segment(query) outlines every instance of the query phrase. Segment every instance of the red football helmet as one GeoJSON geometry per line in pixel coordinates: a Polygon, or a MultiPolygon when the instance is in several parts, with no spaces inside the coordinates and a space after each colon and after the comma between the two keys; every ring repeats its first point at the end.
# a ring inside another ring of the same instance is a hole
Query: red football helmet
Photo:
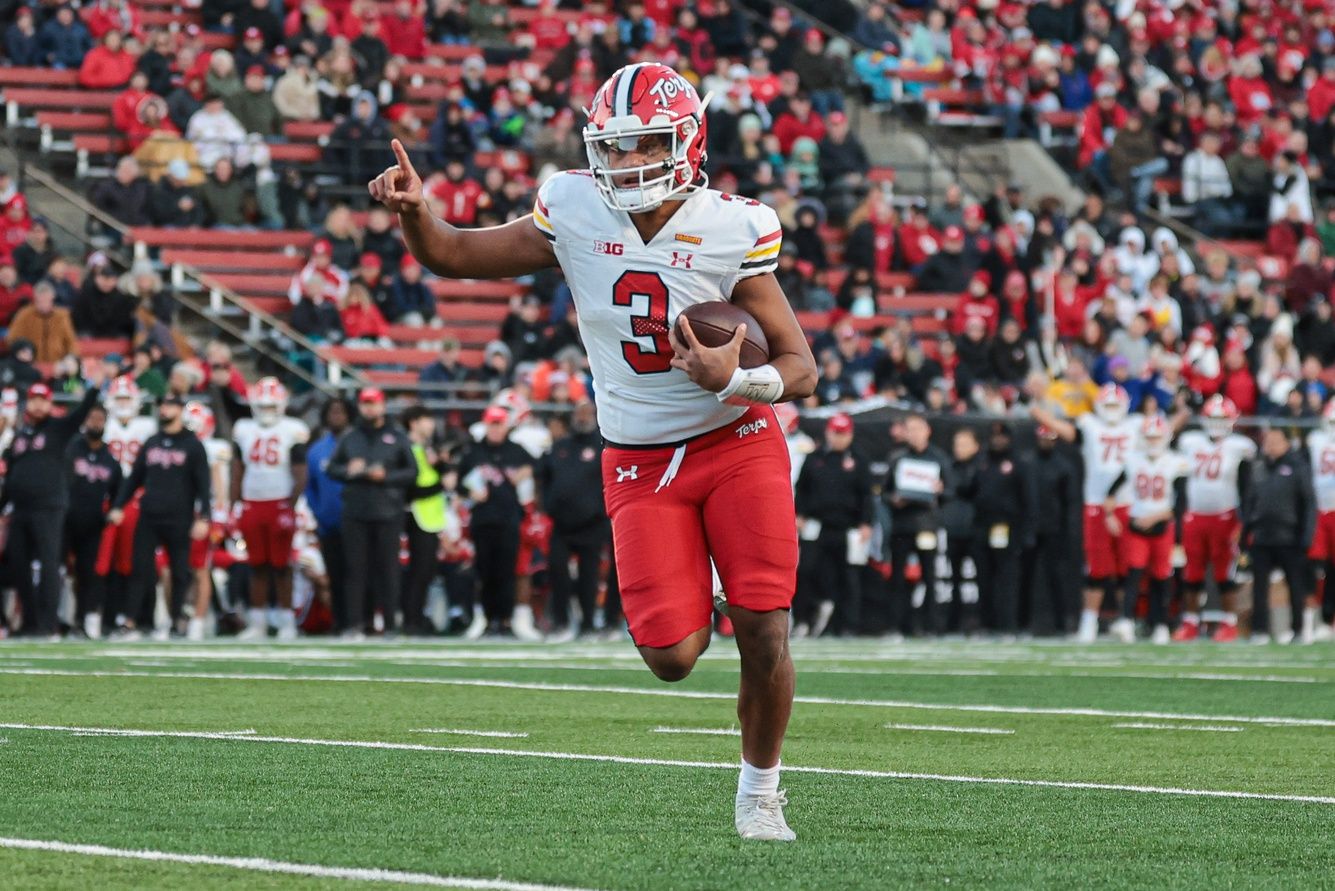
{"type": "Polygon", "coordinates": [[[1115,383],[1109,383],[1102,386],[1099,390],[1095,405],[1095,412],[1104,422],[1113,423],[1121,420],[1127,413],[1129,409],[1129,397],[1126,391],[1115,383]]]}
{"type": "Polygon", "coordinates": [[[1163,416],[1155,414],[1146,417],[1141,430],[1142,443],[1147,453],[1153,458],[1162,455],[1167,448],[1171,437],[1171,430],[1163,416]]]}
{"type": "Polygon", "coordinates": [[[186,429],[196,434],[199,439],[204,440],[211,438],[215,432],[216,424],[214,414],[209,407],[198,401],[190,401],[184,406],[183,415],[183,424],[186,429]]]}
{"type": "Polygon", "coordinates": [[[272,426],[285,414],[288,400],[288,391],[275,377],[264,377],[249,388],[248,399],[254,418],[263,426],[272,426]]]}
{"type": "Polygon", "coordinates": [[[1233,401],[1227,397],[1220,394],[1216,394],[1207,400],[1201,411],[1203,428],[1212,439],[1221,439],[1231,433],[1235,423],[1239,416],[1239,412],[1233,401]]]}
{"type": "Polygon", "coordinates": [[[142,407],[142,394],[134,379],[126,374],[113,380],[108,389],[107,400],[110,412],[115,418],[123,423],[139,414],[142,407]]]}
{"type": "Polygon", "coordinates": [[[603,202],[610,208],[633,213],[651,211],[676,194],[707,186],[708,179],[702,168],[706,158],[706,122],[704,113],[710,97],[701,100],[692,84],[667,65],[656,63],[637,63],[620,68],[598,90],[587,112],[588,120],[583,133],[590,166],[603,202]]]}

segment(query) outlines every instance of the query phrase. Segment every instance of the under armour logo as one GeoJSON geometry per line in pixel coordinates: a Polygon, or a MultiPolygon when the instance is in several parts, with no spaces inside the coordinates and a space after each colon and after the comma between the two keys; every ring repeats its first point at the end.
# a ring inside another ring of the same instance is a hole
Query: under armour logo
{"type": "Polygon", "coordinates": [[[693,253],[687,253],[683,254],[677,251],[672,251],[671,267],[682,267],[688,269],[692,268],[693,253]]]}
{"type": "Polygon", "coordinates": [[[633,465],[626,470],[619,466],[615,468],[617,474],[617,478],[616,482],[621,483],[627,479],[634,480],[638,480],[638,465],[633,465]]]}

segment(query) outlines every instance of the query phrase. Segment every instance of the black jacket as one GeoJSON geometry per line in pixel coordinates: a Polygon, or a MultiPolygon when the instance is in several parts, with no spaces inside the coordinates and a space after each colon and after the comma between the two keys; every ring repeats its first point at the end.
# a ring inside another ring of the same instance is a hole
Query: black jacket
{"type": "Polygon", "coordinates": [[[516,470],[533,464],[531,456],[520,446],[508,440],[495,444],[485,440],[471,444],[462,457],[458,472],[462,489],[472,497],[470,476],[476,474],[476,481],[486,488],[486,498],[474,501],[469,525],[474,528],[486,527],[517,530],[523,518],[523,510],[510,475],[516,470]]]}
{"type": "Polygon", "coordinates": [[[120,462],[113,457],[105,443],[99,443],[97,448],[91,447],[86,437],[78,437],[72,440],[67,451],[71,473],[69,489],[70,505],[70,516],[101,524],[112,501],[118,494],[123,478],[120,462]]]}
{"type": "Polygon", "coordinates": [[[806,458],[797,480],[795,494],[797,515],[820,521],[823,531],[843,533],[850,528],[871,524],[873,516],[872,479],[868,462],[852,450],[836,452],[826,445],[806,458]]]}
{"type": "Polygon", "coordinates": [[[568,436],[554,443],[550,451],[539,460],[535,474],[544,509],[558,531],[566,533],[602,525],[607,519],[604,498],[601,468],[602,440],[597,432],[568,436]]]}
{"type": "MultiPolygon", "coordinates": [[[[974,535],[975,512],[973,503],[968,499],[956,496],[946,501],[942,508],[942,523],[949,541],[965,541],[974,535]]],[[[966,461],[952,461],[951,472],[955,483],[956,491],[971,491],[975,485],[975,479],[982,462],[981,453],[966,461]]]]}
{"type": "Polygon", "coordinates": [[[345,484],[343,491],[343,518],[365,521],[391,521],[401,517],[405,508],[407,494],[417,478],[416,460],[405,432],[396,426],[386,423],[375,429],[362,422],[346,431],[338,441],[327,468],[329,477],[345,484]],[[386,470],[384,480],[374,481],[367,478],[364,472],[354,476],[349,473],[348,466],[352,459],[362,458],[368,468],[377,464],[386,470]]]}
{"type": "Polygon", "coordinates": [[[919,454],[906,447],[892,454],[882,491],[885,499],[891,510],[892,525],[891,532],[895,535],[913,535],[925,531],[935,532],[940,528],[942,520],[941,505],[954,496],[955,486],[951,458],[943,451],[931,443],[919,454]],[[904,499],[897,505],[896,479],[900,464],[905,459],[929,462],[938,465],[942,490],[933,500],[923,501],[904,499]]]}
{"type": "Polygon", "coordinates": [[[1077,497],[1075,470],[1067,459],[1056,450],[1048,451],[1037,449],[1032,465],[1037,492],[1037,521],[1034,527],[1034,534],[1041,536],[1058,536],[1065,535],[1075,520],[1072,516],[1072,505],[1077,497]]]}
{"type": "Polygon", "coordinates": [[[77,434],[87,415],[100,397],[99,389],[90,387],[79,404],[69,413],[60,418],[52,416],[34,425],[21,417],[5,457],[7,472],[3,500],[19,510],[63,509],[69,506],[68,462],[67,451],[71,441],[77,434]]]}
{"type": "Polygon", "coordinates": [[[1276,459],[1260,456],[1252,462],[1249,485],[1244,495],[1242,515],[1245,533],[1251,536],[1253,544],[1263,546],[1294,546],[1306,549],[1309,545],[1315,528],[1315,512],[1314,497],[1308,464],[1295,449],[1276,459]]]}
{"type": "Polygon", "coordinates": [[[175,433],[159,432],[148,438],[137,455],[130,474],[123,482],[114,506],[121,509],[142,487],[141,514],[146,517],[167,518],[179,517],[183,522],[189,519],[208,519],[211,511],[211,478],[206,449],[194,433],[183,429],[175,433]]]}
{"type": "Polygon", "coordinates": [[[976,476],[972,490],[960,493],[972,500],[975,508],[975,533],[985,540],[993,526],[1000,524],[1008,525],[1011,546],[1027,547],[1032,545],[1039,507],[1033,467],[1026,461],[1009,452],[998,454],[987,452],[976,476]]]}

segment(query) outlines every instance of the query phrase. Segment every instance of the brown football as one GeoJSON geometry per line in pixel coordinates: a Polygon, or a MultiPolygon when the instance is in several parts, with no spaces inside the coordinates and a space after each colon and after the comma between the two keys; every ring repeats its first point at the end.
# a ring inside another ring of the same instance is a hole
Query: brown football
{"type": "Polygon", "coordinates": [[[739,362],[742,368],[754,368],[768,363],[770,357],[767,339],[759,324],[749,313],[729,302],[718,300],[692,305],[678,316],[676,336],[681,340],[680,317],[689,318],[694,337],[703,345],[709,347],[722,346],[731,340],[738,326],[745,323],[747,327],[741,349],[739,362]]]}

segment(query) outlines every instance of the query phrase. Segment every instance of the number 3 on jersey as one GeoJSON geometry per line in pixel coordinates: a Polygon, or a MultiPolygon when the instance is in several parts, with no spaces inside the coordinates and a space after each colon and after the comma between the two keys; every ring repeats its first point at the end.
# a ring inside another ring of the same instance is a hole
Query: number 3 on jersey
{"type": "Polygon", "coordinates": [[[613,304],[619,307],[632,307],[637,296],[648,298],[648,311],[644,315],[631,315],[631,335],[638,338],[649,337],[653,338],[653,349],[646,349],[637,342],[626,340],[621,342],[623,356],[631,368],[640,375],[668,372],[674,354],[669,341],[667,320],[669,301],[668,288],[657,272],[627,271],[620,276],[613,287],[613,304]]]}
{"type": "Polygon", "coordinates": [[[263,465],[276,466],[281,463],[278,437],[256,437],[247,456],[247,463],[253,465],[263,465]]]}

